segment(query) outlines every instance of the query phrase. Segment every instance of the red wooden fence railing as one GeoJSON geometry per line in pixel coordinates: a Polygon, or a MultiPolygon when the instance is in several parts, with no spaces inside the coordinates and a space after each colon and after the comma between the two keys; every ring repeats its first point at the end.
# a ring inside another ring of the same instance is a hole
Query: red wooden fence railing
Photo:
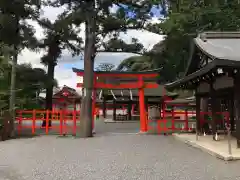
{"type": "Polygon", "coordinates": [[[68,122],[73,123],[70,127],[71,131],[72,129],[72,134],[75,135],[76,133],[77,125],[77,121],[80,121],[80,111],[72,110],[56,110],[52,111],[48,110],[17,110],[16,113],[17,129],[19,134],[21,134],[22,130],[25,129],[31,129],[33,135],[34,134],[36,133],[36,129],[45,129],[45,133],[48,134],[51,129],[59,130],[59,135],[67,134],[69,129],[68,122]],[[42,128],[42,122],[46,120],[46,126],[42,128]],[[51,126],[49,126],[50,121],[51,122],[51,126]]]}
{"type": "MultiPolygon", "coordinates": [[[[176,111],[172,110],[169,112],[168,112],[164,110],[160,112],[160,119],[153,120],[150,118],[148,118],[148,130],[157,129],[158,132],[177,131],[191,131],[196,127],[189,127],[189,123],[196,123],[196,119],[194,120],[190,120],[191,117],[196,117],[196,112],[194,111],[188,110],[190,111],[176,111]],[[177,123],[181,124],[181,127],[177,127],[176,128],[175,123],[177,123]],[[154,121],[155,123],[154,127],[151,125],[154,121]],[[180,117],[180,119],[175,119],[178,117],[180,117]],[[170,123],[171,127],[168,126],[170,123]]],[[[217,124],[222,122],[223,121],[228,124],[230,123],[229,116],[229,112],[225,111],[227,112],[219,112],[215,113],[218,115],[222,115],[222,118],[217,119],[217,124]]],[[[209,121],[203,117],[205,116],[203,115],[209,115],[210,117],[212,113],[210,112],[200,112],[200,127],[203,127],[204,123],[207,122],[209,121]]]]}

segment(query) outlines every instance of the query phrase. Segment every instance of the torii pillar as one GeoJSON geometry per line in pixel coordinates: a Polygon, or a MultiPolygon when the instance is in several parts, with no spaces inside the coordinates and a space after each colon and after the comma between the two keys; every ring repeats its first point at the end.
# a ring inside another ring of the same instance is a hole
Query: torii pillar
{"type": "Polygon", "coordinates": [[[144,85],[143,78],[141,75],[138,79],[138,82],[140,86],[139,91],[139,102],[140,118],[140,133],[144,133],[148,131],[147,124],[146,113],[145,102],[144,89],[144,85]]]}

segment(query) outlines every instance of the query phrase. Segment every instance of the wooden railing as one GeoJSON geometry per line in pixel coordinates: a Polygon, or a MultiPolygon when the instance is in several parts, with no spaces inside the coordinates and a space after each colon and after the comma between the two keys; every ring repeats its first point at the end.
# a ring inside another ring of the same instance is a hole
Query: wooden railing
{"type": "Polygon", "coordinates": [[[80,111],[72,110],[56,110],[52,111],[48,110],[17,110],[16,113],[17,130],[20,135],[24,129],[31,129],[32,134],[36,134],[36,129],[44,129],[46,134],[48,134],[50,130],[54,129],[59,131],[59,134],[62,135],[67,134],[69,129],[70,128],[73,135],[77,134],[76,133],[77,125],[78,120],[80,123],[80,111]],[[43,127],[43,125],[44,120],[45,121],[44,125],[43,127]]]}

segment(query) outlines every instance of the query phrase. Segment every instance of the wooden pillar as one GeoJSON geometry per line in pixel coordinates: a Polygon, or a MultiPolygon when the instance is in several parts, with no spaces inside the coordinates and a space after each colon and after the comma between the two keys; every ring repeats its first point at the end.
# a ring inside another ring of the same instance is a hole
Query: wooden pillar
{"type": "Polygon", "coordinates": [[[96,81],[96,76],[94,75],[93,85],[94,87],[92,93],[92,129],[94,129],[95,125],[95,114],[96,100],[96,87],[95,89],[96,81]]]}
{"type": "Polygon", "coordinates": [[[131,108],[133,109],[131,111],[133,112],[131,112],[133,116],[134,114],[135,103],[134,105],[133,103],[131,108]]]}
{"type": "Polygon", "coordinates": [[[116,101],[117,100],[113,99],[113,120],[116,120],[116,108],[117,110],[116,105],[116,101]]]}
{"type": "Polygon", "coordinates": [[[235,110],[235,120],[236,128],[236,132],[235,136],[237,140],[237,147],[240,148],[240,92],[239,94],[240,88],[240,83],[239,79],[240,77],[240,73],[239,73],[235,76],[234,81],[234,94],[235,102],[234,100],[235,110]]]}
{"type": "Polygon", "coordinates": [[[159,114],[161,120],[162,116],[161,114],[163,101],[162,99],[159,105],[159,109],[160,115],[159,114]]]}
{"type": "MultiPolygon", "coordinates": [[[[204,112],[203,113],[200,117],[202,119],[201,121],[205,123],[208,122],[208,118],[209,114],[207,114],[209,110],[208,108],[209,106],[208,107],[209,103],[209,96],[205,97],[201,97],[200,100],[201,98],[200,107],[200,112],[204,112]]],[[[205,124],[200,123],[200,132],[201,131],[203,130],[203,127],[201,127],[202,126],[205,124]]],[[[208,125],[209,127],[209,122],[208,125]]]]}
{"type": "Polygon", "coordinates": [[[52,105],[52,109],[54,112],[56,108],[56,104],[54,102],[52,105]]]}
{"type": "Polygon", "coordinates": [[[129,100],[127,109],[128,119],[128,120],[132,120],[132,102],[133,101],[129,100]]]}
{"type": "Polygon", "coordinates": [[[76,111],[76,98],[74,101],[74,111],[76,111]]]}
{"type": "Polygon", "coordinates": [[[201,132],[200,122],[201,118],[201,117],[200,110],[201,112],[200,108],[201,104],[201,100],[200,96],[195,94],[196,102],[196,130],[198,134],[201,132]]]}
{"type": "Polygon", "coordinates": [[[212,117],[211,124],[212,128],[213,140],[216,140],[217,127],[216,126],[217,115],[216,113],[217,109],[217,105],[216,94],[214,87],[213,89],[213,84],[211,81],[210,88],[211,104],[212,117]]]}
{"type": "Polygon", "coordinates": [[[140,118],[140,131],[142,132],[146,132],[147,130],[146,118],[145,107],[145,102],[143,83],[143,78],[141,77],[139,77],[139,83],[142,88],[139,89],[139,102],[140,118]]]}
{"type": "Polygon", "coordinates": [[[103,113],[103,117],[106,118],[106,99],[107,98],[103,97],[103,110],[102,108],[103,113]]]}
{"type": "Polygon", "coordinates": [[[229,116],[230,120],[229,118],[230,121],[231,131],[232,133],[235,129],[234,113],[234,95],[231,95],[228,101],[228,108],[229,116]]]}
{"type": "Polygon", "coordinates": [[[64,102],[63,107],[64,111],[68,110],[67,109],[67,104],[68,103],[64,102]]]}

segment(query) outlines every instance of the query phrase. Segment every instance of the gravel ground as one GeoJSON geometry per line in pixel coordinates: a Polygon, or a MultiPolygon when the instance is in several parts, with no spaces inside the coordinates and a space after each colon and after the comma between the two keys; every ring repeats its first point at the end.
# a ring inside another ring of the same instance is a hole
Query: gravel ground
{"type": "Polygon", "coordinates": [[[138,135],[134,134],[137,130],[137,124],[124,123],[116,124],[98,124],[97,132],[99,132],[96,137],[87,139],[81,139],[69,137],[63,138],[55,136],[44,136],[25,139],[18,139],[0,142],[0,180],[96,180],[138,180],[206,180],[240,180],[240,171],[239,173],[240,162],[225,162],[217,159],[201,151],[188,146],[170,136],[138,135]],[[102,133],[105,127],[106,132],[102,133]]]}

